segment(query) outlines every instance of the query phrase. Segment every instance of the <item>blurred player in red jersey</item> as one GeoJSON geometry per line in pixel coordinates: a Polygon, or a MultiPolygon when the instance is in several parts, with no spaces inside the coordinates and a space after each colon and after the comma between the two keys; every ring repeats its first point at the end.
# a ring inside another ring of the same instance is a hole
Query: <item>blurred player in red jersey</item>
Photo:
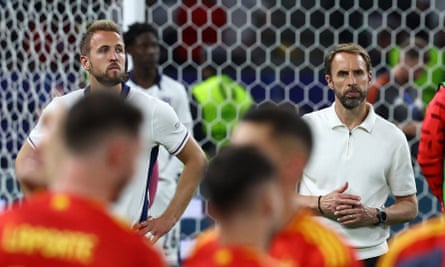
{"type": "Polygon", "coordinates": [[[444,161],[445,145],[444,141],[445,135],[445,82],[442,82],[439,86],[438,90],[431,102],[429,104],[427,109],[422,127],[419,144],[419,149],[417,157],[418,162],[425,177],[433,193],[440,201],[442,213],[444,210],[444,193],[443,189],[444,183],[444,161]]]}
{"type": "Polygon", "coordinates": [[[395,266],[400,267],[426,266],[445,267],[445,225],[444,216],[431,219],[423,224],[417,225],[395,236],[389,243],[389,251],[379,261],[377,265],[379,267],[391,267],[395,266]]]}
{"type": "Polygon", "coordinates": [[[267,253],[268,244],[278,225],[283,205],[278,186],[274,177],[276,173],[272,162],[255,148],[246,146],[228,147],[224,149],[210,162],[208,170],[204,177],[202,188],[203,194],[208,197],[210,213],[219,223],[219,233],[217,237],[219,246],[202,250],[198,247],[185,262],[185,267],[240,266],[282,266],[279,262],[272,259],[267,253]]]}
{"type": "MultiPolygon", "coordinates": [[[[317,221],[310,212],[302,209],[295,198],[295,190],[299,184],[303,170],[312,150],[312,135],[309,126],[292,110],[270,104],[261,106],[248,111],[234,130],[231,139],[233,145],[252,145],[258,147],[271,158],[278,168],[277,180],[281,188],[280,194],[284,201],[284,215],[282,219],[280,230],[274,236],[269,249],[270,255],[284,263],[293,266],[363,266],[357,259],[355,253],[338,235],[317,221]]],[[[220,234],[218,229],[212,229],[198,238],[196,247],[205,255],[219,248],[218,238],[220,234]]]]}
{"type": "Polygon", "coordinates": [[[3,214],[0,218],[0,266],[161,266],[165,266],[160,254],[142,237],[118,220],[110,217],[108,211],[112,202],[116,200],[124,187],[131,179],[141,147],[140,129],[142,124],[143,117],[141,112],[118,96],[107,92],[98,92],[81,98],[65,115],[66,107],[61,105],[51,113],[44,113],[42,121],[45,125],[45,135],[36,146],[36,159],[42,164],[45,176],[51,179],[49,192],[34,194],[19,206],[3,214]]]}
{"type": "Polygon", "coordinates": [[[295,111],[271,104],[250,110],[235,129],[231,139],[233,144],[250,144],[258,147],[273,159],[279,170],[278,180],[281,186],[281,193],[285,204],[283,224],[279,232],[275,235],[270,248],[270,254],[275,257],[294,266],[362,266],[357,260],[354,251],[335,233],[317,221],[310,212],[301,208],[295,198],[295,191],[298,187],[301,179],[303,170],[311,154],[313,143],[311,129],[298,115],[295,111]]]}

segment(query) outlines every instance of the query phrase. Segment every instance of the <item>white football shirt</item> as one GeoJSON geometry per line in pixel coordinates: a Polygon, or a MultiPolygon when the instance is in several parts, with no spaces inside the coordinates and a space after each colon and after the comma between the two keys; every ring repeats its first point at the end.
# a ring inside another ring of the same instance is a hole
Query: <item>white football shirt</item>
{"type": "MultiPolygon", "coordinates": [[[[132,180],[124,189],[119,199],[115,204],[112,211],[117,215],[126,219],[132,224],[147,218],[148,210],[148,186],[151,176],[151,172],[157,157],[157,153],[160,145],[164,146],[169,153],[176,156],[184,147],[188,140],[190,135],[185,127],[179,120],[173,109],[166,103],[139,90],[132,89],[124,84],[123,94],[127,100],[141,110],[144,116],[144,121],[141,130],[141,135],[143,139],[143,148],[137,163],[137,167],[135,175],[132,180]]],[[[63,96],[54,98],[42,112],[46,112],[52,109],[60,102],[69,108],[78,100],[89,91],[88,88],[71,92],[63,96]]],[[[38,143],[42,133],[42,126],[40,120],[39,121],[28,137],[28,142],[33,146],[38,143]]]]}

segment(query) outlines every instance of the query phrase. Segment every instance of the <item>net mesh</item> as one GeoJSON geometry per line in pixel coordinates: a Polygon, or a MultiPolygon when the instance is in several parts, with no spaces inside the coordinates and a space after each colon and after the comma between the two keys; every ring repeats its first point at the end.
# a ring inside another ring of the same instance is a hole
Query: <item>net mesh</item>
{"type": "MultiPolygon", "coordinates": [[[[323,108],[333,101],[332,93],[326,88],[323,70],[323,58],[326,51],[338,42],[357,42],[366,48],[371,55],[375,74],[384,73],[400,54],[400,46],[406,38],[423,37],[428,45],[419,50],[427,54],[436,49],[425,68],[423,80],[414,82],[415,70],[408,70],[411,79],[408,85],[412,86],[425,107],[439,81],[443,80],[443,56],[440,52],[445,42],[444,20],[443,13],[445,4],[441,0],[419,1],[345,1],[311,0],[293,1],[217,0],[211,1],[166,0],[162,1],[146,1],[146,20],[159,28],[161,43],[161,68],[163,72],[190,86],[202,80],[202,69],[204,65],[216,65],[217,72],[227,74],[242,84],[257,103],[267,101],[296,104],[302,113],[323,108]],[[206,58],[201,62],[203,53],[206,58]]],[[[22,195],[13,179],[14,158],[36,120],[42,106],[48,102],[54,88],[63,88],[65,92],[72,91],[86,82],[79,65],[79,35],[87,24],[97,19],[109,18],[122,25],[122,0],[97,1],[27,0],[6,1],[0,0],[0,30],[1,54],[0,95],[1,101],[0,162],[1,166],[0,199],[9,204],[22,195]]],[[[438,203],[431,193],[414,161],[420,211],[415,223],[438,213],[438,203]]],[[[182,232],[190,238],[208,224],[204,219],[184,219],[184,225],[192,225],[182,232]]],[[[388,119],[395,121],[396,106],[388,105],[388,119]]],[[[381,93],[376,105],[385,104],[385,97],[381,93]]],[[[418,138],[413,136],[409,141],[414,150],[418,138]]],[[[203,144],[211,140],[210,135],[199,141],[203,144]]],[[[408,111],[406,121],[413,118],[408,111]]],[[[407,225],[392,229],[397,231],[407,225]]],[[[416,67],[424,67],[420,62],[416,67]]]]}

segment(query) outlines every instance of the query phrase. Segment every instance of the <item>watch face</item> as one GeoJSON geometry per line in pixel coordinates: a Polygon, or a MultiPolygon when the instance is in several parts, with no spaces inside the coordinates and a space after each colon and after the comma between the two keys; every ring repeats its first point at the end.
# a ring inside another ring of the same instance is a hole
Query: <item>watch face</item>
{"type": "Polygon", "coordinates": [[[381,211],[380,214],[382,222],[386,222],[387,218],[387,215],[385,211],[381,211]]]}

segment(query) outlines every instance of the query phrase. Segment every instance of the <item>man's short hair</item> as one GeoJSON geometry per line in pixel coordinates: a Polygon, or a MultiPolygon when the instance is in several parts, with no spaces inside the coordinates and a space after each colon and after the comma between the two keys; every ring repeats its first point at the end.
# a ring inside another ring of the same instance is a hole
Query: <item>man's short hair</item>
{"type": "Polygon", "coordinates": [[[271,161],[256,148],[251,146],[230,146],[222,149],[210,162],[207,170],[204,176],[201,188],[203,194],[212,204],[219,213],[225,215],[253,204],[249,202],[252,198],[252,193],[258,188],[264,184],[274,181],[276,172],[275,168],[271,161]]]}
{"type": "Polygon", "coordinates": [[[337,45],[328,52],[325,58],[324,64],[325,74],[330,75],[331,75],[332,63],[333,60],[336,54],[341,53],[347,53],[359,55],[362,57],[366,64],[367,71],[370,72],[372,68],[371,58],[370,57],[367,51],[361,46],[357,44],[351,43],[343,43],[337,45]]]}
{"type": "Polygon", "coordinates": [[[270,125],[272,137],[277,140],[281,140],[284,138],[290,138],[296,141],[303,146],[308,156],[311,154],[313,146],[313,138],[312,131],[309,126],[300,116],[295,109],[289,107],[289,105],[283,106],[268,102],[255,106],[248,110],[241,120],[241,121],[265,124],[270,125]]]}
{"type": "Polygon", "coordinates": [[[155,39],[159,39],[158,33],[157,29],[152,25],[153,24],[137,22],[131,25],[130,24],[128,31],[126,31],[123,35],[124,42],[126,47],[133,45],[137,37],[142,34],[147,32],[152,34],[157,38],[155,39]]]}
{"type": "Polygon", "coordinates": [[[123,133],[128,135],[137,137],[142,123],[143,117],[141,111],[126,101],[120,96],[111,92],[104,91],[90,93],[83,97],[77,102],[73,106],[68,112],[62,130],[62,138],[69,152],[77,154],[82,154],[87,153],[103,140],[112,135],[118,133],[123,133]]]}
{"type": "Polygon", "coordinates": [[[80,51],[81,49],[81,55],[88,55],[90,51],[91,48],[90,43],[91,39],[94,34],[95,33],[99,31],[116,32],[116,33],[121,34],[119,27],[117,24],[110,20],[98,20],[88,26],[86,33],[83,36],[81,40],[80,51]]]}

